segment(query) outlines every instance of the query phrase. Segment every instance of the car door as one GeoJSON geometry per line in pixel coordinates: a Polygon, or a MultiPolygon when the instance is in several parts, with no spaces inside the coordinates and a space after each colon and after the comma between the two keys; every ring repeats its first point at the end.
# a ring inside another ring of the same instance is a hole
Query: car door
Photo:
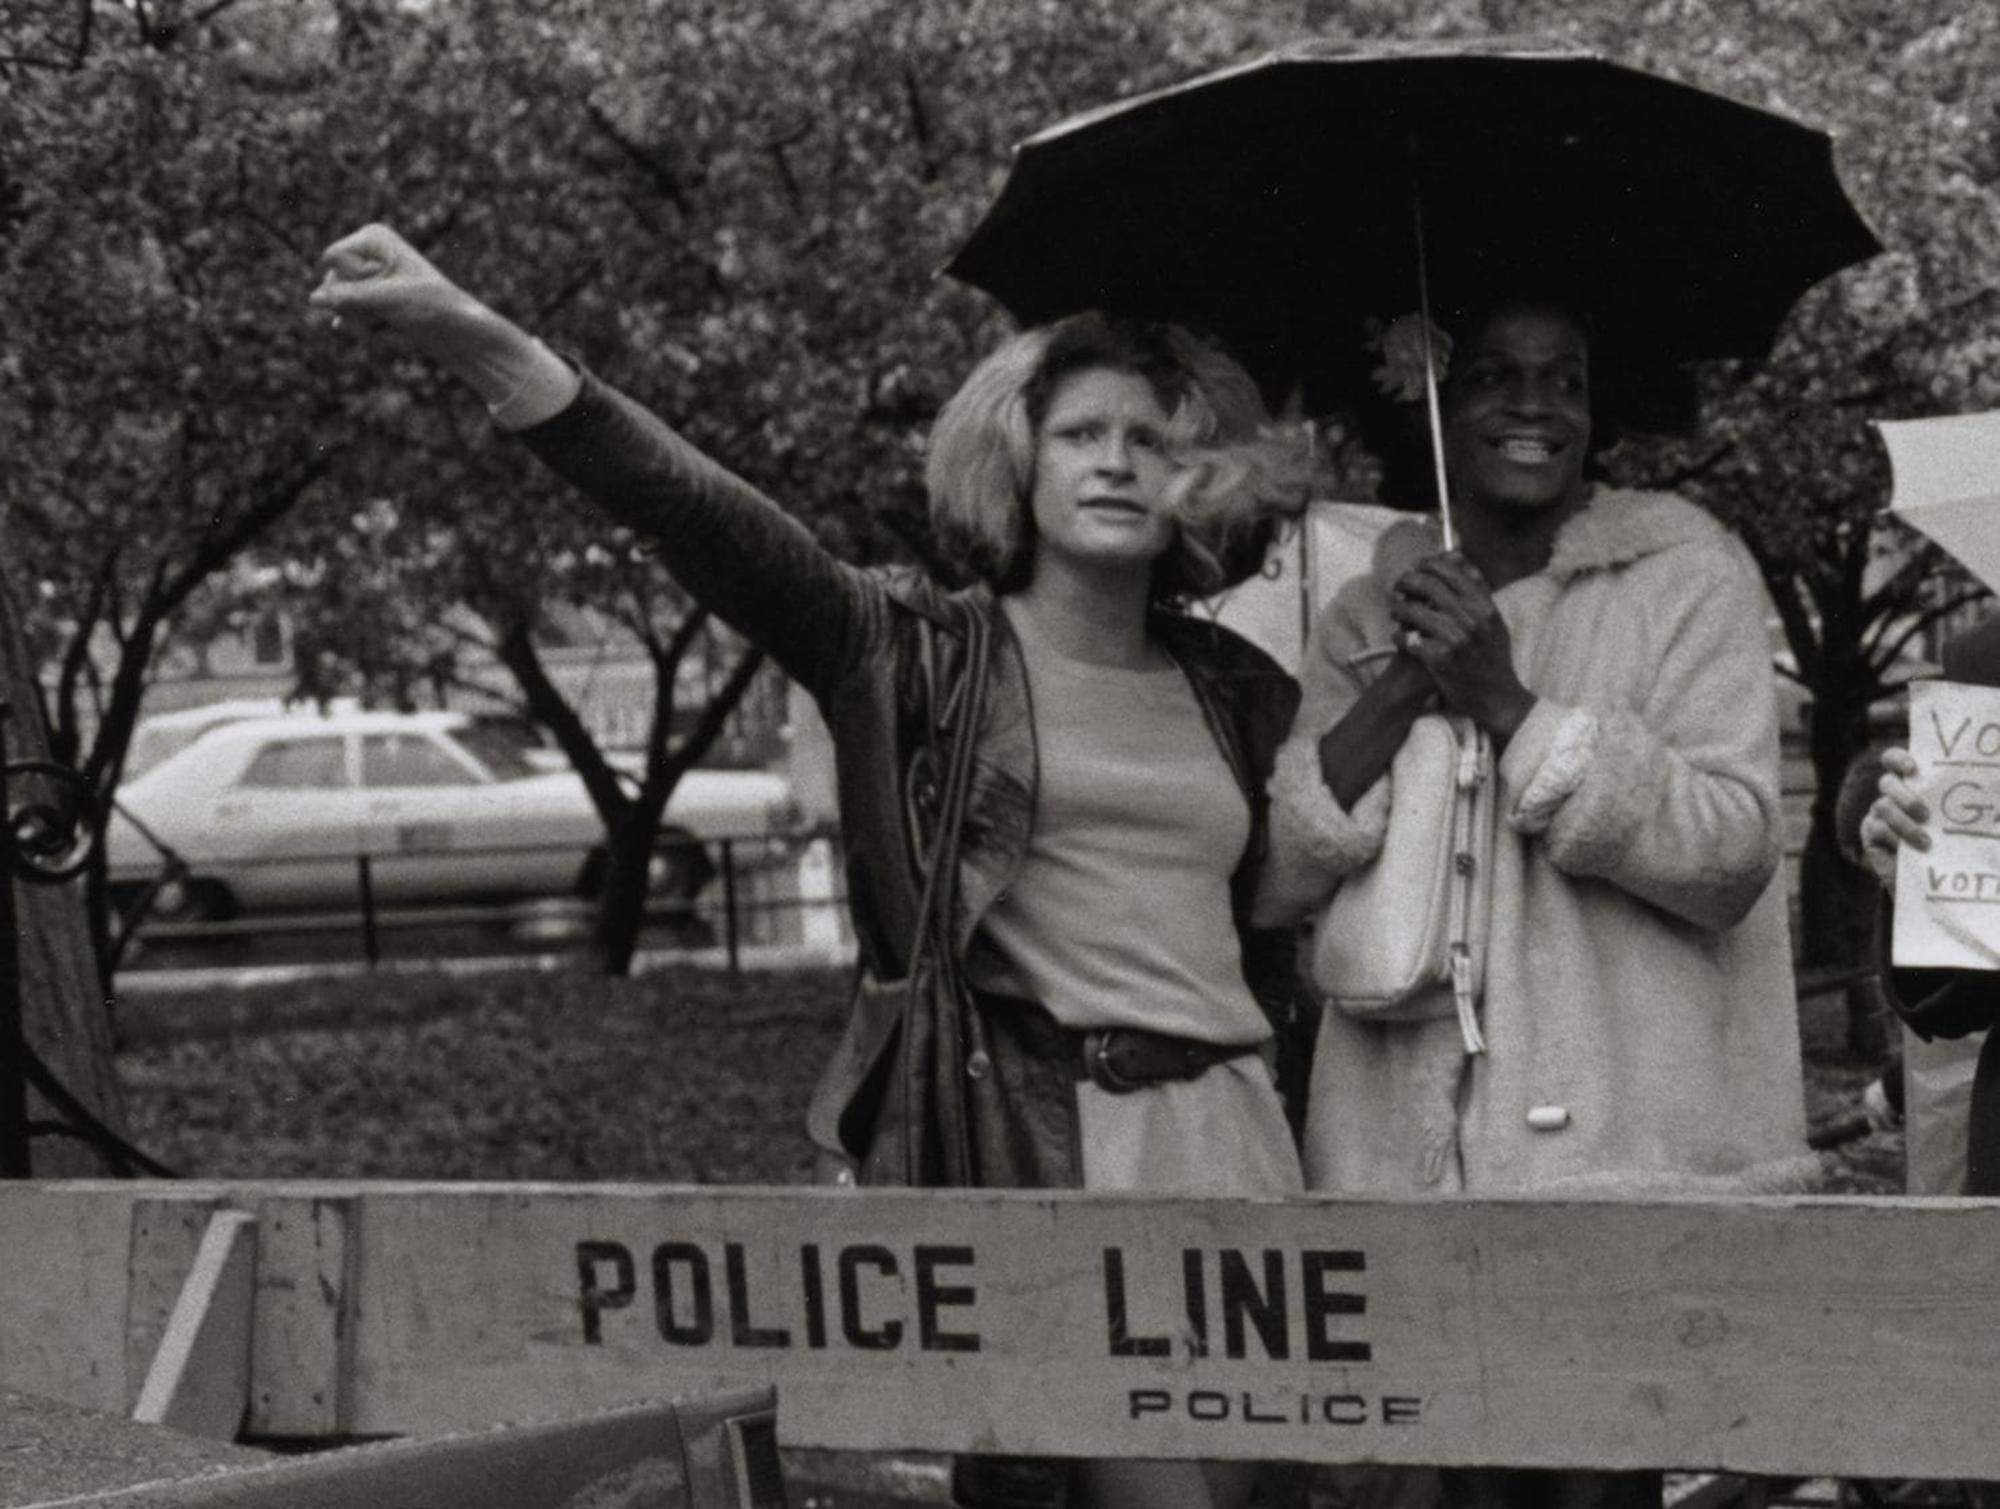
{"type": "Polygon", "coordinates": [[[444,901],[498,891],[494,865],[465,840],[492,824],[495,803],[492,783],[483,771],[426,728],[367,731],[360,736],[363,838],[371,860],[377,899],[394,902],[444,901]]]}
{"type": "Polygon", "coordinates": [[[357,895],[356,857],[360,847],[351,749],[339,732],[323,731],[300,735],[274,734],[249,755],[236,779],[215,796],[209,827],[217,859],[208,865],[244,905],[349,906],[357,895]]]}

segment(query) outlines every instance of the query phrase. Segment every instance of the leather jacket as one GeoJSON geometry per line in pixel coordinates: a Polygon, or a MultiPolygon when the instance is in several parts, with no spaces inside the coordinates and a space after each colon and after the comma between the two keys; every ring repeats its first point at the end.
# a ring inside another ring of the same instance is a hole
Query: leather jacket
{"type": "MultiPolygon", "coordinates": [[[[880,982],[902,979],[920,902],[920,862],[913,814],[926,799],[927,765],[915,758],[929,735],[934,689],[951,686],[972,614],[992,623],[994,648],[960,845],[951,939],[964,976],[976,987],[987,972],[979,924],[1024,858],[1035,799],[1038,754],[1021,651],[993,594],[982,586],[953,592],[917,572],[863,570],[837,560],[796,520],[634,402],[585,372],[577,399],[556,417],[520,433],[541,458],[654,546],[680,586],[766,652],[816,699],[833,737],[849,899],[864,975],[880,982]],[[926,675],[921,647],[928,638],[937,662],[926,675]]],[[[1252,811],[1251,837],[1231,879],[1232,906],[1243,947],[1244,975],[1278,1032],[1281,1082],[1304,1078],[1293,934],[1251,929],[1249,912],[1266,842],[1265,780],[1297,706],[1297,685],[1272,659],[1230,631],[1204,620],[1161,611],[1153,630],[1185,674],[1252,811]]],[[[1005,1022],[982,1047],[998,1059],[993,1075],[1014,1101],[1005,1133],[981,1137],[981,1184],[1077,1184],[1072,1075],[1016,1061],[1005,1022]]],[[[857,1011],[814,1096],[808,1127],[821,1149],[850,1154],[839,1125],[875,1060],[883,1023],[869,1021],[862,991],[857,1011]]],[[[988,1017],[994,1005],[973,989],[955,1008],[988,1017]]]]}

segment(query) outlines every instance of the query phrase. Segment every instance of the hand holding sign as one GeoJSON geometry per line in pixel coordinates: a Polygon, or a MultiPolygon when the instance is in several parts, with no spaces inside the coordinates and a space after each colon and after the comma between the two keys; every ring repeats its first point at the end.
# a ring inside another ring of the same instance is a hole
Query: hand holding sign
{"type": "Polygon", "coordinates": [[[1906,845],[1928,853],[1932,842],[1926,826],[1930,815],[1929,806],[1911,784],[1919,775],[1918,763],[1906,748],[1889,748],[1880,754],[1879,793],[1861,822],[1859,836],[1863,856],[1881,884],[1894,895],[1901,848],[1906,845]]]}
{"type": "Polygon", "coordinates": [[[2000,970],[2000,689],[1945,682],[1922,682],[1912,686],[1910,760],[1884,777],[1883,798],[1870,810],[1865,835],[1871,857],[1891,847],[1897,851],[1894,961],[1896,965],[2000,970]]]}

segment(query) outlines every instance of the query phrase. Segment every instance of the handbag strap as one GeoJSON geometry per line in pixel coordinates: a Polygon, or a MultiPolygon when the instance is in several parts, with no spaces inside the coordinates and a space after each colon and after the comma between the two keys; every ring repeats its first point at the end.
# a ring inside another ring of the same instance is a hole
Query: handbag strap
{"type": "Polygon", "coordinates": [[[956,894],[956,862],[964,814],[970,787],[979,719],[984,705],[989,672],[991,627],[983,613],[971,613],[964,661],[941,708],[935,707],[937,691],[934,669],[936,629],[926,624],[924,644],[926,693],[934,705],[926,714],[931,727],[947,742],[935,827],[924,866],[923,884],[906,969],[911,974],[926,944],[935,944],[948,936],[950,909],[956,894]]]}
{"type": "MultiPolygon", "coordinates": [[[[938,968],[954,979],[957,967],[950,938],[955,899],[959,844],[970,787],[978,728],[985,701],[990,668],[991,625],[987,615],[976,608],[969,613],[964,661],[942,706],[926,708],[927,723],[948,741],[936,820],[906,964],[906,976],[914,987],[927,952],[935,954],[938,968]]],[[[917,1177],[922,1128],[920,1111],[903,1118],[905,1182],[917,1177]]],[[[922,646],[927,697],[934,705],[937,696],[935,628],[926,624],[922,646]]],[[[970,1182],[969,1145],[945,1148],[953,1183],[970,1182]]],[[[905,1027],[898,1053],[905,1086],[914,1082],[915,1034],[905,1027]]]]}

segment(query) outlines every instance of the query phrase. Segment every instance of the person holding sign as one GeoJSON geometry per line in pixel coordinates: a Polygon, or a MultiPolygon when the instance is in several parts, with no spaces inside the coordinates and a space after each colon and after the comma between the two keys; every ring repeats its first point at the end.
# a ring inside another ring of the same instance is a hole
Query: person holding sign
{"type": "Polygon", "coordinates": [[[2000,1197],[2000,1035],[1990,1031],[2000,1023],[2000,931],[1990,923],[1989,897],[2000,896],[2000,881],[1990,877],[1994,836],[1987,805],[2000,779],[2000,691],[2000,619],[1994,619],[1944,645],[1942,684],[1915,683],[1912,688],[1911,739],[1927,760],[1901,746],[1883,751],[1878,795],[1859,825],[1863,853],[1884,887],[1891,911],[1883,992],[1902,1021],[1922,1040],[1957,1039],[1987,1031],[1974,1072],[1967,1130],[1965,1195],[2000,1197]]]}
{"type": "MultiPolygon", "coordinates": [[[[1272,431],[1248,374],[1217,349],[1177,328],[1082,315],[1015,336],[978,367],[936,420],[926,474],[939,541],[980,584],[955,593],[924,577],[865,572],[838,561],[776,505],[600,379],[576,368],[452,283],[390,228],[370,225],[328,248],[315,307],[384,326],[465,381],[534,452],[652,546],[683,587],[765,650],[820,703],[835,741],[851,905],[865,969],[858,1011],[816,1098],[811,1129],[825,1153],[914,1182],[1284,1195],[1302,1188],[1294,1140],[1273,1076],[1274,1045],[1294,1027],[1292,937],[1250,925],[1251,888],[1264,850],[1264,781],[1296,705],[1296,686],[1262,651],[1174,606],[1255,567],[1272,519],[1303,504],[1304,449],[1272,431]]],[[[1247,1464],[1089,1463],[1090,1502],[1107,1506],[1240,1505],[1251,1488],[1247,1464]]]]}

